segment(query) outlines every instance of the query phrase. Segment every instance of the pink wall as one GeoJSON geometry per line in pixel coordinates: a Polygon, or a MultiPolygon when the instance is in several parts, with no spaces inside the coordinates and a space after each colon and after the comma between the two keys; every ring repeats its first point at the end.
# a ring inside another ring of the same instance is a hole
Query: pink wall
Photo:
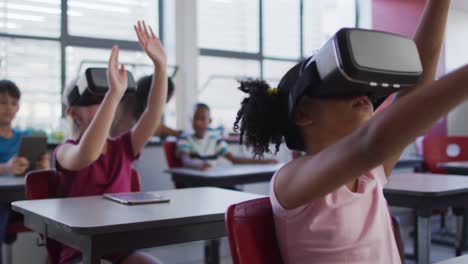
{"type": "MultiPolygon", "coordinates": [[[[396,33],[411,37],[415,32],[425,5],[425,0],[373,0],[372,5],[372,17],[373,29],[387,31],[396,33]]],[[[447,135],[447,121],[445,117],[444,119],[432,128],[428,133],[432,135],[447,135]]],[[[443,52],[440,59],[439,69],[438,72],[443,73],[445,68],[443,62],[445,61],[443,52]]]]}

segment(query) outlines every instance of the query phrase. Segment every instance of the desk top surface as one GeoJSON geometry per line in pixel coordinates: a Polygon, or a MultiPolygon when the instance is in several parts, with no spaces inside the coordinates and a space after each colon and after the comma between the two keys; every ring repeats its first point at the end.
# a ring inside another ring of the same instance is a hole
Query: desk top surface
{"type": "Polygon", "coordinates": [[[263,197],[259,195],[210,187],[202,188],[188,188],[153,192],[169,198],[171,202],[165,203],[156,203],[140,205],[126,205],[111,201],[100,196],[39,200],[19,201],[12,203],[14,210],[23,214],[42,218],[46,221],[52,221],[70,231],[85,234],[101,233],[139,229],[149,227],[156,228],[168,226],[175,226],[220,221],[224,221],[224,215],[229,205],[248,200],[263,197]]]}
{"type": "Polygon", "coordinates": [[[386,193],[415,194],[431,196],[435,196],[459,194],[468,193],[468,177],[464,176],[456,175],[422,173],[421,173],[401,173],[392,175],[384,189],[386,193]]]}
{"type": "Polygon", "coordinates": [[[198,170],[186,168],[175,168],[166,170],[166,172],[173,174],[180,174],[192,176],[205,177],[226,177],[233,176],[252,175],[269,173],[273,174],[274,173],[281,168],[284,164],[258,164],[240,165],[236,165],[218,166],[212,167],[206,170],[198,170]]]}
{"type": "Polygon", "coordinates": [[[7,175],[3,176],[0,176],[0,190],[10,189],[15,188],[24,188],[25,184],[25,177],[19,177],[11,175],[7,175]]]}

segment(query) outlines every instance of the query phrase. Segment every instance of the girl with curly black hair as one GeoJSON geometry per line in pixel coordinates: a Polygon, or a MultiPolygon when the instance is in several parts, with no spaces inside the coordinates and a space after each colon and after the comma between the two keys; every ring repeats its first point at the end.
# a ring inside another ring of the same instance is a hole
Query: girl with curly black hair
{"type": "Polygon", "coordinates": [[[276,89],[271,87],[265,82],[258,80],[241,81],[240,90],[249,95],[242,102],[234,125],[241,135],[241,141],[252,148],[256,156],[270,152],[269,145],[273,143],[277,152],[284,138],[289,149],[306,150],[307,155],[293,160],[282,167],[271,180],[270,199],[272,203],[277,237],[284,263],[351,263],[402,263],[393,234],[390,215],[383,193],[383,186],[405,147],[451,109],[468,98],[468,66],[463,67],[436,81],[434,79],[443,38],[450,0],[431,0],[426,2],[426,8],[414,39],[420,55],[424,73],[418,84],[397,94],[391,106],[375,114],[372,103],[367,96],[332,98],[313,98],[306,95],[302,97],[290,116],[288,96],[303,72],[309,60],[299,63],[286,73],[276,89]]]}

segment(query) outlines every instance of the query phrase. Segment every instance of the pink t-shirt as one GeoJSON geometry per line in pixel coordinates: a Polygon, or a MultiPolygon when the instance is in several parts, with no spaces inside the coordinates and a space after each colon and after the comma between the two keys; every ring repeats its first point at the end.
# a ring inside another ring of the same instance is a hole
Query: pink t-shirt
{"type": "MultiPolygon", "coordinates": [[[[78,171],[70,171],[61,167],[56,158],[57,147],[55,151],[56,169],[59,174],[64,197],[72,197],[96,195],[100,195],[106,193],[127,192],[131,192],[131,176],[132,162],[138,158],[138,154],[134,154],[131,142],[131,133],[127,132],[114,139],[107,139],[107,150],[105,154],[101,154],[97,160],[90,165],[78,171]]],[[[72,260],[80,256],[80,253],[74,249],[63,245],[60,256],[60,263],[68,263],[72,260]]],[[[80,141],[69,140],[65,143],[77,144],[80,141]]]]}
{"type": "Polygon", "coordinates": [[[284,262],[297,264],[306,263],[331,264],[343,263],[350,264],[388,264],[401,263],[400,257],[394,236],[388,206],[383,194],[383,187],[387,180],[382,165],[359,177],[358,188],[357,192],[351,192],[346,186],[342,186],[336,190],[307,204],[294,209],[286,210],[279,203],[274,192],[274,184],[276,175],[272,178],[270,186],[270,198],[273,210],[276,232],[281,252],[284,262]]]}

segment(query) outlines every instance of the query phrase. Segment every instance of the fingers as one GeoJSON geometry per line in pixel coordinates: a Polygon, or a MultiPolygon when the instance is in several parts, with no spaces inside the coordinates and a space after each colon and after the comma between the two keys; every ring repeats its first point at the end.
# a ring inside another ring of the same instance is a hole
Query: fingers
{"type": "Polygon", "coordinates": [[[143,31],[145,35],[145,36],[147,39],[150,38],[150,35],[147,28],[145,21],[142,22],[143,27],[143,31]]]}
{"type": "Polygon", "coordinates": [[[148,25],[151,35],[152,38],[157,38],[152,29],[150,25],[149,27],[148,25]]]}
{"type": "Polygon", "coordinates": [[[26,158],[22,157],[17,157],[13,162],[12,166],[12,170],[13,174],[18,174],[16,175],[23,174],[29,166],[29,162],[26,158]]]}
{"type": "Polygon", "coordinates": [[[110,57],[109,58],[109,62],[108,64],[109,68],[114,68],[118,67],[118,56],[119,50],[117,45],[113,46],[110,57]]]}
{"type": "Polygon", "coordinates": [[[144,39],[140,29],[137,25],[134,25],[134,28],[137,35],[138,40],[140,44],[140,46],[145,47],[146,43],[146,41],[144,39]]]}
{"type": "Polygon", "coordinates": [[[16,164],[20,166],[25,166],[29,165],[29,161],[26,158],[22,157],[17,157],[15,161],[13,162],[16,164]]]}

